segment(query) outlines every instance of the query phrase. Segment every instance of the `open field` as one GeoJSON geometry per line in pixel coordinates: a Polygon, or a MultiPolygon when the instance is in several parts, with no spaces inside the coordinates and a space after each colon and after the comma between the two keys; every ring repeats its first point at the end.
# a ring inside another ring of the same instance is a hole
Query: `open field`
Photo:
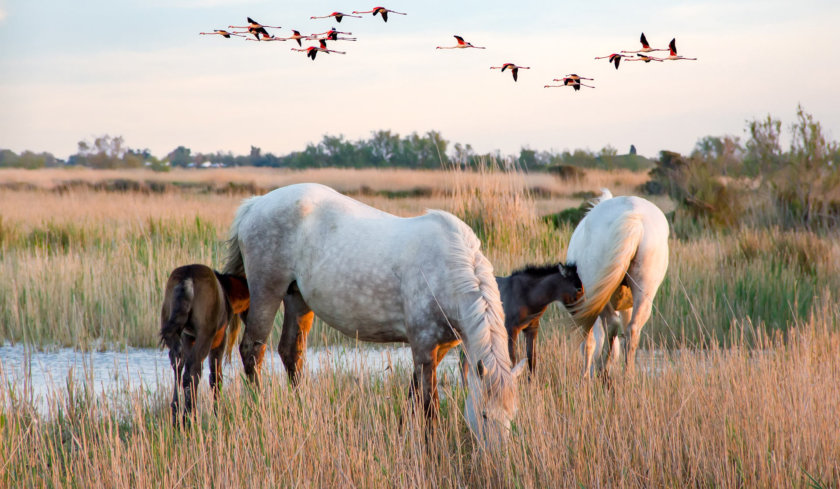
{"type": "MultiPolygon", "coordinates": [[[[306,379],[298,389],[290,389],[282,376],[272,376],[257,395],[237,377],[229,380],[216,418],[203,380],[200,420],[189,433],[174,432],[169,423],[169,382],[154,390],[112,392],[98,396],[76,382],[52,401],[49,417],[39,414],[21,386],[0,382],[1,487],[209,487],[407,487],[839,487],[840,433],[835,415],[840,404],[840,342],[840,241],[835,233],[745,227],[670,239],[670,269],[654,303],[654,314],[642,333],[644,347],[663,352],[631,381],[618,376],[612,389],[580,383],[579,333],[569,327],[567,313],[554,305],[544,319],[538,343],[541,360],[536,379],[521,383],[519,409],[509,447],[494,459],[475,447],[461,415],[464,392],[453,374],[442,379],[440,435],[427,441],[406,403],[409,372],[400,369],[382,378],[345,370],[306,379]]],[[[564,223],[557,229],[540,216],[580,204],[585,193],[608,187],[616,194],[633,194],[645,176],[626,172],[589,172],[581,182],[566,182],[546,174],[327,170],[300,172],[254,169],[166,172],[0,171],[0,325],[1,340],[49,349],[53,344],[85,349],[156,346],[163,283],[173,267],[195,261],[221,267],[222,243],[234,212],[249,188],[261,190],[302,180],[331,184],[372,205],[408,217],[431,207],[444,208],[464,219],[484,241],[484,251],[501,275],[525,264],[563,260],[572,227],[564,223]],[[98,181],[145,181],[156,178],[163,185],[123,191],[95,187],[98,181]],[[72,179],[91,183],[65,186],[72,179]]],[[[309,344],[354,344],[317,321],[309,344]]],[[[652,200],[669,212],[674,203],[658,197],[652,200]]],[[[280,330],[275,327],[269,343],[276,345],[280,330]]]]}

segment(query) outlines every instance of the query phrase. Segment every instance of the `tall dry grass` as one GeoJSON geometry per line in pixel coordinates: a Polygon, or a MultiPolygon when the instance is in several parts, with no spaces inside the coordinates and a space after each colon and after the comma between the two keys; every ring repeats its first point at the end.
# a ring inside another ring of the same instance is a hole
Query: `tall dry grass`
{"type": "Polygon", "coordinates": [[[454,371],[443,376],[441,416],[429,439],[405,397],[411,373],[401,368],[383,378],[359,371],[334,371],[306,378],[298,388],[290,388],[283,377],[268,377],[259,393],[237,378],[227,384],[215,416],[205,380],[202,384],[198,418],[190,430],[178,431],[170,427],[167,387],[154,392],[138,390],[98,395],[76,385],[50,401],[50,417],[42,417],[10,385],[0,383],[0,401],[5,407],[0,428],[4,448],[0,453],[0,487],[413,487],[788,487],[797,488],[836,487],[840,478],[840,435],[835,411],[840,402],[840,339],[837,329],[840,312],[836,305],[816,310],[809,321],[797,323],[786,341],[761,336],[757,352],[742,344],[700,351],[684,348],[641,360],[641,369],[634,380],[617,378],[612,388],[580,383],[577,344],[553,334],[539,345],[543,359],[535,379],[521,384],[519,409],[507,447],[497,452],[478,449],[460,415],[465,394],[454,371]]]}
{"type": "MultiPolygon", "coordinates": [[[[163,284],[169,271],[188,262],[222,266],[221,244],[242,195],[171,190],[163,193],[107,192],[81,188],[70,191],[0,190],[0,276],[7,278],[0,282],[0,337],[6,341],[88,348],[131,346],[154,346],[163,284]]],[[[686,340],[693,344],[729,341],[741,321],[749,319],[763,329],[785,331],[795,319],[805,319],[812,306],[827,300],[829,291],[840,290],[840,241],[833,235],[765,228],[733,232],[707,232],[689,240],[672,239],[669,271],[655,301],[653,315],[642,337],[656,345],[674,345],[686,340]]],[[[546,211],[581,204],[580,192],[596,192],[611,180],[624,178],[626,173],[588,172],[585,179],[571,184],[550,176],[553,193],[534,192],[534,175],[501,171],[489,164],[479,171],[417,172],[412,186],[425,178],[437,178],[438,191],[389,199],[384,192],[409,189],[406,170],[390,172],[401,175],[389,189],[382,179],[376,192],[362,192],[353,196],[379,208],[403,216],[419,215],[427,208],[445,208],[465,220],[482,239],[484,252],[501,275],[526,264],[563,261],[572,226],[563,225],[557,230],[540,218],[546,211]]],[[[349,187],[372,184],[369,174],[347,170],[323,170],[323,175],[311,170],[304,179],[327,181],[341,177],[349,187]]],[[[551,307],[545,323],[565,329],[568,319],[560,307],[551,307]]],[[[340,341],[341,335],[317,322],[313,341],[340,341]]],[[[20,171],[34,183],[49,179],[39,172],[20,171]]],[[[240,175],[238,170],[224,170],[232,179],[240,175]]],[[[183,172],[196,179],[205,172],[183,172]]],[[[655,202],[667,210],[669,202],[655,202]]],[[[131,172],[113,172],[124,177],[131,172]]]]}

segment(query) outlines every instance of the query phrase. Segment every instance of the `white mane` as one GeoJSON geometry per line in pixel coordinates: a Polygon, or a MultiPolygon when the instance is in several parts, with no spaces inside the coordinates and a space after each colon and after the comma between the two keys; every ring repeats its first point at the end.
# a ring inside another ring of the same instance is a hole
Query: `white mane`
{"type": "Polygon", "coordinates": [[[427,214],[437,216],[453,230],[456,242],[450,248],[449,266],[454,279],[453,290],[456,295],[476,295],[474,302],[462,301],[459,321],[463,343],[472,367],[480,360],[483,364],[490,394],[511,414],[515,405],[514,379],[511,373],[511,367],[507,344],[507,332],[504,326],[504,315],[499,292],[492,266],[489,261],[480,251],[480,241],[466,224],[447,212],[430,209],[427,214]]]}

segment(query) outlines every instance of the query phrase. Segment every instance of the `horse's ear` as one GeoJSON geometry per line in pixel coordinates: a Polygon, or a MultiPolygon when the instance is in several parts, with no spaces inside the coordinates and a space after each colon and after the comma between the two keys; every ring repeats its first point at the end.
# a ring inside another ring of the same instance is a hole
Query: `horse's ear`
{"type": "Polygon", "coordinates": [[[521,359],[517,364],[512,370],[511,372],[514,378],[517,378],[525,371],[527,363],[526,359],[521,359]]]}
{"type": "Polygon", "coordinates": [[[486,372],[486,368],[482,360],[477,361],[476,369],[477,373],[479,377],[479,378],[483,378],[485,376],[486,372]]]}

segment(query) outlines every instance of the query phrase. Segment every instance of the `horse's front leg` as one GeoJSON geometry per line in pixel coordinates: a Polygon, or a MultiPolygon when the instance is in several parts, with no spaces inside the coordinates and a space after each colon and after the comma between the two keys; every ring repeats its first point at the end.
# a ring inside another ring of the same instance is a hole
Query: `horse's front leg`
{"type": "MultiPolygon", "coordinates": [[[[249,381],[259,385],[260,381],[260,372],[266,349],[266,342],[270,333],[277,311],[283,299],[283,293],[276,296],[273,292],[274,288],[253,284],[250,306],[247,319],[239,349],[244,371],[249,381]]],[[[279,290],[284,290],[289,287],[287,282],[284,287],[278,287],[279,290]]]]}
{"type": "Polygon", "coordinates": [[[424,415],[428,421],[433,422],[437,417],[439,405],[438,398],[436,373],[437,361],[437,346],[430,348],[423,348],[422,351],[413,351],[414,355],[414,372],[409,392],[409,397],[415,404],[422,403],[424,415]]]}
{"type": "Polygon", "coordinates": [[[305,356],[307,337],[312,325],[314,314],[305,302],[299,292],[287,294],[284,300],[284,307],[285,311],[283,327],[278,348],[279,353],[286,369],[291,385],[297,385],[305,356]]]}

